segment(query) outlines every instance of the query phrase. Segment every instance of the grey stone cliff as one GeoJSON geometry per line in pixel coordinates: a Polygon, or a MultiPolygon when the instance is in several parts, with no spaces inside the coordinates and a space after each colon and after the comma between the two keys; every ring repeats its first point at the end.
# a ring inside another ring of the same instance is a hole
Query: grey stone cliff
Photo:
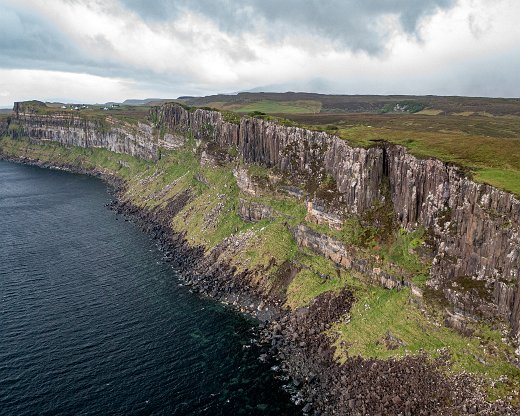
{"type": "Polygon", "coordinates": [[[242,118],[239,125],[227,122],[219,112],[200,110],[190,112],[179,106],[166,105],[160,110],[169,127],[177,131],[191,132],[196,139],[214,141],[223,146],[235,146],[242,160],[249,163],[259,163],[306,183],[318,182],[331,174],[336,183],[338,192],[333,203],[342,207],[346,213],[361,214],[383,198],[382,187],[384,180],[389,183],[391,197],[397,219],[402,227],[410,229],[420,225],[429,230],[435,238],[437,247],[429,284],[441,291],[458,312],[489,317],[500,317],[509,321],[516,336],[520,336],[520,201],[514,195],[483,184],[479,184],[466,177],[459,168],[435,159],[421,159],[412,155],[402,146],[381,144],[368,149],[350,147],[345,141],[328,134],[295,127],[288,127],[260,119],[242,118]]]}
{"type": "Polygon", "coordinates": [[[17,128],[11,130],[11,136],[16,137],[26,137],[35,142],[43,143],[47,141],[53,141],[69,146],[75,146],[87,148],[104,148],[118,153],[122,153],[146,159],[156,160],[158,156],[158,144],[152,126],[144,123],[139,123],[135,125],[118,120],[112,117],[107,117],[103,120],[85,118],[71,111],[59,113],[59,115],[43,115],[24,111],[17,103],[14,108],[13,123],[16,123],[17,128]]]}
{"type": "MultiPolygon", "coordinates": [[[[220,148],[236,148],[237,157],[247,163],[258,163],[270,168],[302,185],[311,196],[328,175],[334,179],[336,190],[329,202],[335,214],[339,209],[346,214],[361,215],[384,198],[391,198],[398,223],[407,230],[421,225],[429,231],[437,244],[429,284],[440,291],[458,313],[474,316],[497,317],[509,321],[516,337],[520,337],[520,201],[514,195],[471,180],[458,168],[435,159],[421,159],[412,155],[403,147],[381,143],[367,149],[350,147],[345,141],[326,133],[285,126],[255,118],[242,118],[239,124],[227,122],[220,112],[197,109],[193,112],[175,104],[166,104],[150,110],[150,124],[129,125],[109,118],[104,123],[84,120],[72,114],[57,116],[43,116],[16,111],[12,121],[20,127],[13,137],[27,137],[37,142],[54,141],[67,145],[98,147],[149,159],[157,159],[159,145],[178,148],[191,134],[196,141],[215,143],[220,148]],[[153,130],[161,127],[168,131],[160,143],[153,130]],[[383,185],[389,186],[389,191],[385,194],[383,185]]],[[[256,208],[244,203],[242,214],[252,220],[265,215],[256,208]]],[[[235,174],[244,189],[254,196],[254,188],[238,170],[235,174]]],[[[321,220],[333,218],[322,210],[321,220]]]]}

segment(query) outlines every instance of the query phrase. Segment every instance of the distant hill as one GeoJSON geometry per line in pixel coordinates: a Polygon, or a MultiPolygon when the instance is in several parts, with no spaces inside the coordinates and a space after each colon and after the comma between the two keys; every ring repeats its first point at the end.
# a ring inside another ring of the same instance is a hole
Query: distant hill
{"type": "Polygon", "coordinates": [[[201,97],[179,97],[178,100],[193,106],[205,106],[245,113],[255,111],[260,111],[270,114],[360,113],[384,113],[401,112],[416,113],[422,111],[429,111],[431,115],[440,114],[460,114],[467,115],[475,113],[485,113],[493,115],[520,115],[520,98],[490,98],[453,96],[449,97],[438,96],[380,95],[333,95],[299,92],[274,93],[266,92],[242,92],[237,94],[220,94],[201,97]]]}
{"type": "Polygon", "coordinates": [[[146,99],[129,99],[125,100],[122,104],[124,105],[139,106],[159,105],[162,103],[166,102],[177,101],[174,99],[170,99],[152,98],[148,98],[146,99]]]}

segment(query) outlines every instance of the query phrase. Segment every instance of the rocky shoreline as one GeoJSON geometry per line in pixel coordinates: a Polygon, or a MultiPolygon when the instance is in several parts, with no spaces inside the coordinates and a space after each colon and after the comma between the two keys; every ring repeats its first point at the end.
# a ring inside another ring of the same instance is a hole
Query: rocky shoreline
{"type": "Polygon", "coordinates": [[[447,363],[450,357],[445,354],[433,361],[424,355],[406,357],[399,360],[368,360],[357,357],[350,358],[341,366],[336,360],[328,333],[332,324],[347,315],[355,299],[351,291],[344,289],[338,293],[327,292],[317,297],[311,305],[293,312],[281,308],[271,300],[263,298],[248,285],[247,272],[237,275],[226,263],[218,262],[218,248],[206,255],[204,247],[190,247],[182,234],[175,233],[168,225],[172,217],[181,210],[187,199],[181,195],[173,200],[164,210],[156,211],[141,210],[130,203],[115,199],[111,206],[118,213],[129,217],[158,242],[164,254],[164,258],[179,272],[184,283],[195,292],[224,303],[241,312],[254,316],[261,323],[259,341],[265,352],[259,359],[279,362],[280,366],[275,367],[282,377],[289,378],[295,392],[294,397],[296,403],[302,406],[302,413],[306,415],[330,415],[334,414],[363,415],[451,415],[455,414],[502,415],[513,415],[518,413],[512,407],[500,401],[491,404],[487,402],[483,393],[476,388],[478,381],[474,377],[464,374],[453,376],[447,375],[447,363]]]}
{"type": "Polygon", "coordinates": [[[131,219],[158,242],[166,260],[179,272],[184,284],[190,287],[192,291],[227,304],[243,313],[253,314],[261,323],[260,341],[265,347],[266,355],[259,359],[274,359],[280,362],[280,375],[291,378],[291,383],[298,392],[297,400],[302,407],[303,414],[316,415],[346,414],[351,415],[439,415],[467,414],[490,415],[516,415],[519,411],[500,401],[489,403],[477,387],[479,381],[467,374],[451,375],[447,373],[446,363],[449,358],[445,354],[433,361],[422,355],[388,360],[363,359],[359,357],[351,357],[341,365],[334,358],[335,351],[331,346],[331,324],[347,315],[355,297],[347,288],[338,293],[327,292],[319,296],[307,307],[291,312],[282,308],[280,300],[263,296],[251,285],[247,271],[239,273],[219,258],[219,247],[207,253],[203,246],[189,247],[184,235],[174,232],[170,226],[171,220],[190,199],[189,193],[181,193],[160,210],[143,210],[122,198],[125,182],[106,171],[96,169],[90,170],[71,165],[60,165],[27,158],[7,158],[0,155],[0,159],[46,168],[62,170],[99,177],[109,184],[115,197],[109,208],[131,219]]]}

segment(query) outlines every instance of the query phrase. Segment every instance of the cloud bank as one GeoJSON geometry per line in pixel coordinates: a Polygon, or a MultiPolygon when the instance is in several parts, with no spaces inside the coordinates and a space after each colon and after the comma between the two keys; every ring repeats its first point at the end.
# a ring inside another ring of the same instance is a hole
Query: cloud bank
{"type": "Polygon", "coordinates": [[[331,0],[324,2],[313,0],[245,0],[232,2],[228,0],[156,0],[152,2],[143,0],[0,0],[0,106],[10,106],[13,101],[30,98],[87,101],[121,100],[126,98],[169,97],[229,92],[259,88],[269,90],[303,90],[328,93],[421,94],[520,96],[520,51],[517,40],[520,36],[520,26],[515,23],[520,14],[520,3],[514,0],[372,0],[331,0]]]}

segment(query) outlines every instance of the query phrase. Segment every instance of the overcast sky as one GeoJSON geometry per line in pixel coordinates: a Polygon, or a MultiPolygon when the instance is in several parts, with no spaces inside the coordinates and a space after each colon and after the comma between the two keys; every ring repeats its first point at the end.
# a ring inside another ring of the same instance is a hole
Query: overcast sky
{"type": "Polygon", "coordinates": [[[0,107],[10,107],[14,101],[31,99],[83,102],[121,101],[128,98],[174,98],[181,95],[204,95],[257,89],[267,91],[302,91],[350,94],[426,94],[520,97],[520,0],[514,0],[148,0],[0,0],[0,107]]]}

